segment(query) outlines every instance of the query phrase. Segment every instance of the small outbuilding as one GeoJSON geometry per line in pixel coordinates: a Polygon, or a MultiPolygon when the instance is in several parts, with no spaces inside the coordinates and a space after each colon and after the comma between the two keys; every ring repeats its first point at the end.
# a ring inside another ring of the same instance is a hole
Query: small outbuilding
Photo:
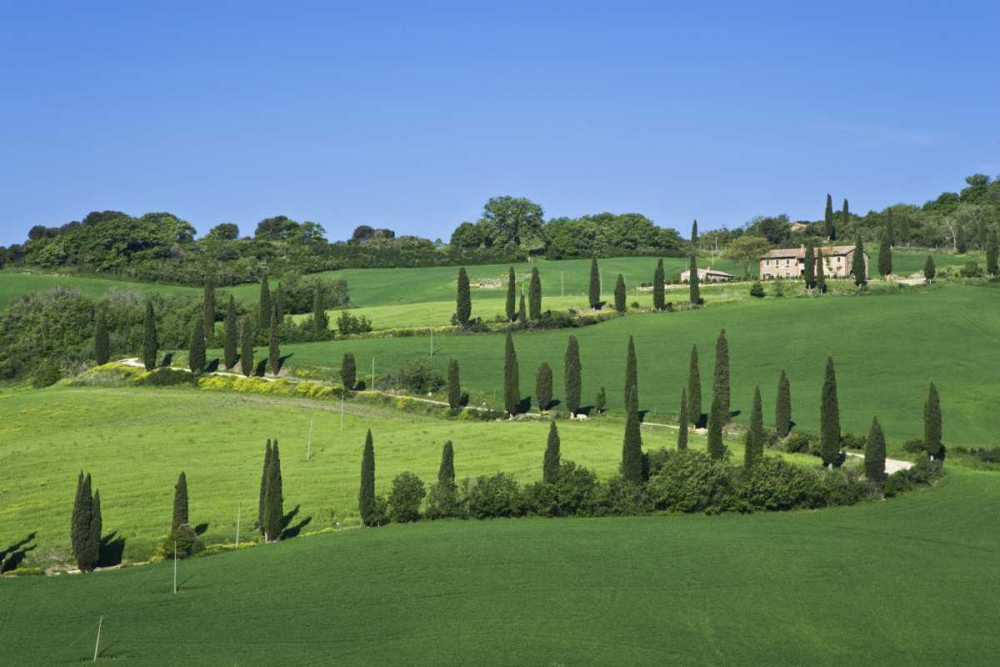
{"type": "MultiPolygon", "coordinates": [[[[697,269],[699,282],[703,283],[708,282],[725,282],[733,279],[734,275],[718,270],[710,268],[697,269]]],[[[680,279],[682,283],[687,283],[690,279],[690,270],[685,270],[680,275],[680,279]]]]}

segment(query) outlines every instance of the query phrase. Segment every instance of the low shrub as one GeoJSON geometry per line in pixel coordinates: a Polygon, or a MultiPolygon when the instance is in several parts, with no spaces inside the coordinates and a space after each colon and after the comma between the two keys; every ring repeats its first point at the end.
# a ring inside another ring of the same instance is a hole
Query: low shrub
{"type": "Polygon", "coordinates": [[[905,442],[903,446],[904,451],[908,453],[923,453],[927,451],[922,440],[914,439],[905,442]]]}
{"type": "Polygon", "coordinates": [[[1000,463],[1000,447],[984,448],[974,448],[956,447],[954,451],[957,454],[961,454],[970,456],[975,459],[984,463],[991,464],[996,464],[1000,463]]]}
{"type": "Polygon", "coordinates": [[[398,379],[400,384],[408,390],[418,394],[432,393],[442,388],[445,384],[445,380],[441,373],[437,371],[427,358],[421,357],[410,362],[400,370],[398,379]]]}
{"type": "Polygon", "coordinates": [[[519,485],[514,478],[501,471],[491,476],[481,476],[468,486],[468,504],[470,516],[478,519],[521,516],[522,512],[522,505],[519,485]]]}
{"type": "Polygon", "coordinates": [[[733,469],[733,487],[735,491],[731,500],[732,508],[741,512],[770,511],[785,511],[797,508],[810,508],[823,506],[825,502],[823,485],[817,472],[787,462],[777,457],[764,457],[759,459],[748,469],[733,469]]]}
{"type": "Polygon", "coordinates": [[[342,337],[347,337],[353,334],[360,334],[370,332],[372,329],[371,321],[365,316],[354,316],[347,310],[342,310],[336,321],[337,330],[342,337]]]}
{"type": "Polygon", "coordinates": [[[135,384],[143,386],[154,386],[158,387],[175,386],[196,386],[198,383],[198,378],[193,374],[182,370],[164,367],[160,367],[147,372],[143,372],[135,378],[135,384]]]}
{"type": "Polygon", "coordinates": [[[405,470],[393,479],[388,500],[389,517],[393,522],[402,523],[414,522],[420,520],[420,507],[426,495],[424,483],[419,477],[405,470]]]}
{"type": "Polygon", "coordinates": [[[762,284],[758,281],[754,281],[749,292],[750,296],[757,298],[762,298],[766,295],[762,284]]]}
{"type": "Polygon", "coordinates": [[[818,444],[817,440],[808,434],[800,432],[796,432],[791,434],[785,439],[783,447],[784,451],[791,453],[811,453],[818,444]]]}
{"type": "Polygon", "coordinates": [[[615,476],[600,488],[596,514],[601,515],[642,515],[653,511],[654,507],[649,489],[643,484],[632,482],[620,476],[615,476]]]}
{"type": "Polygon", "coordinates": [[[923,485],[929,485],[943,474],[943,463],[939,460],[922,459],[908,470],[902,470],[888,476],[883,482],[882,488],[885,497],[893,497],[899,494],[923,485]]]}
{"type": "Polygon", "coordinates": [[[574,515],[589,516],[597,512],[599,497],[599,483],[595,472],[568,460],[561,462],[558,475],[555,481],[550,483],[538,482],[525,488],[523,495],[523,506],[526,513],[542,516],[570,516],[574,515]]]}
{"type": "Polygon", "coordinates": [[[193,527],[183,523],[165,537],[160,543],[157,553],[158,558],[166,560],[174,558],[175,546],[177,558],[183,559],[201,552],[205,548],[193,527]]]}
{"type": "Polygon", "coordinates": [[[985,275],[984,269],[978,265],[977,261],[968,261],[959,271],[959,276],[967,278],[979,278],[985,275]]]}
{"type": "Polygon", "coordinates": [[[693,450],[668,452],[661,466],[655,475],[650,478],[648,485],[650,498],[656,509],[680,512],[711,512],[725,509],[727,496],[730,492],[730,479],[723,463],[713,460],[707,453],[693,450]]]}
{"type": "Polygon", "coordinates": [[[425,514],[427,519],[453,518],[463,517],[467,515],[467,508],[460,498],[457,485],[453,484],[439,484],[431,485],[427,498],[425,514]]]}
{"type": "Polygon", "coordinates": [[[849,432],[841,436],[841,446],[843,449],[862,450],[866,447],[867,441],[867,437],[863,435],[856,435],[849,432]]]}

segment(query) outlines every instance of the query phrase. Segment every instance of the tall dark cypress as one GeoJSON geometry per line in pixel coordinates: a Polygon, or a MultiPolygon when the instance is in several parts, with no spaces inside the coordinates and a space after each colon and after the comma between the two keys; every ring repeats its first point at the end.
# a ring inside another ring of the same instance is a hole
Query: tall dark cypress
{"type": "Polygon", "coordinates": [[[203,297],[203,328],[204,336],[210,346],[214,338],[214,331],[216,304],[214,280],[210,275],[205,278],[203,297]]]}
{"type": "Polygon", "coordinates": [[[691,240],[691,250],[693,254],[697,248],[698,234],[698,223],[696,219],[692,223],[691,240]]]}
{"type": "MultiPolygon", "coordinates": [[[[345,389],[352,390],[357,386],[357,369],[356,360],[354,354],[349,352],[343,354],[339,373],[341,381],[345,389]]],[[[457,362],[456,364],[456,378],[457,376],[457,362]]]]}
{"type": "Polygon", "coordinates": [[[892,248],[888,230],[884,230],[880,240],[878,267],[879,273],[883,279],[887,278],[892,272],[893,263],[892,258],[892,248]]]}
{"type": "Polygon", "coordinates": [[[456,302],[456,319],[458,324],[463,327],[468,327],[471,316],[471,296],[469,280],[465,267],[460,267],[458,272],[456,302]]]}
{"type": "Polygon", "coordinates": [[[110,358],[110,342],[106,316],[106,307],[102,305],[98,308],[95,321],[95,343],[94,347],[95,351],[95,360],[98,365],[106,364],[110,358]]]}
{"type": "Polygon", "coordinates": [[[959,254],[966,254],[968,248],[968,244],[965,226],[960,223],[956,224],[954,241],[955,247],[955,251],[959,254]]]}
{"type": "Polygon", "coordinates": [[[881,482],[885,477],[886,442],[882,428],[877,417],[874,416],[866,442],[864,463],[866,477],[873,482],[881,482]]]}
{"type": "Polygon", "coordinates": [[[731,407],[729,351],[725,328],[722,329],[717,339],[716,346],[713,391],[713,396],[718,396],[720,402],[721,416],[723,423],[728,423],[731,407]]]}
{"type": "Polygon", "coordinates": [[[933,282],[936,275],[936,268],[934,259],[932,255],[928,254],[925,263],[923,271],[926,282],[933,282]]]}
{"type": "Polygon", "coordinates": [[[816,285],[820,294],[826,293],[827,289],[824,264],[825,264],[821,249],[817,249],[816,266],[816,285]]]}
{"type": "Polygon", "coordinates": [[[459,371],[459,365],[456,359],[450,359],[448,368],[447,381],[447,391],[449,407],[456,410],[462,407],[462,396],[459,371]]]}
{"type": "Polygon", "coordinates": [[[689,299],[690,303],[695,304],[701,303],[700,290],[700,280],[698,272],[696,255],[692,253],[689,259],[689,299]]]}
{"type": "Polygon", "coordinates": [[[854,279],[856,286],[863,287],[867,282],[867,268],[865,258],[863,242],[860,233],[856,237],[856,241],[852,259],[851,273],[854,279]]]}
{"type": "Polygon", "coordinates": [[[507,290],[506,299],[506,314],[507,320],[511,322],[515,320],[517,315],[516,308],[516,281],[514,268],[511,266],[509,269],[507,290]]]}
{"type": "Polygon", "coordinates": [[[278,316],[275,309],[272,313],[269,329],[269,345],[268,364],[272,375],[277,376],[280,369],[280,352],[278,336],[278,316]]]}
{"type": "Polygon", "coordinates": [[[266,447],[259,492],[259,500],[257,526],[263,533],[264,529],[264,516],[267,499],[267,488],[272,457],[272,452],[271,441],[269,438],[266,443],[266,447]]]}
{"type": "Polygon", "coordinates": [[[589,304],[592,309],[599,309],[601,305],[601,286],[600,273],[596,253],[591,256],[589,283],[589,304]]]}
{"type": "Polygon", "coordinates": [[[624,388],[624,398],[626,405],[629,409],[638,410],[639,400],[637,372],[637,363],[634,340],[634,337],[630,335],[627,351],[627,355],[624,388]],[[634,404],[629,404],[630,400],[634,401],[634,404]]]}
{"type": "Polygon", "coordinates": [[[561,454],[560,453],[560,439],[555,421],[551,421],[543,463],[543,476],[542,481],[545,483],[553,483],[557,480],[559,475],[561,454]]]}
{"type": "Polygon", "coordinates": [[[368,525],[374,520],[375,506],[375,458],[371,431],[369,428],[365,441],[361,466],[361,479],[359,497],[359,509],[362,525],[368,525]]]}
{"type": "Polygon", "coordinates": [[[726,448],[723,439],[723,428],[728,418],[728,414],[723,405],[718,394],[715,394],[711,403],[708,419],[707,449],[710,456],[716,460],[720,460],[724,458],[726,453],[726,448]]]}
{"type": "Polygon", "coordinates": [[[601,415],[606,411],[607,399],[606,391],[604,386],[600,386],[596,395],[594,408],[597,415],[601,415]]]}
{"type": "Polygon", "coordinates": [[[247,377],[251,376],[254,371],[254,343],[255,335],[250,317],[244,317],[242,321],[241,341],[239,361],[242,374],[247,377]]]}
{"type": "Polygon", "coordinates": [[[677,447],[678,451],[683,451],[687,449],[688,441],[688,429],[689,423],[687,401],[687,391],[685,387],[681,387],[681,394],[677,447]]]}
{"type": "Polygon", "coordinates": [[[627,294],[623,274],[618,274],[615,285],[614,296],[615,310],[621,314],[626,312],[627,308],[627,294]]]}
{"type": "Polygon", "coordinates": [[[189,348],[189,367],[192,373],[199,374],[204,370],[206,362],[206,352],[203,320],[199,318],[195,320],[191,336],[189,348]]]}
{"type": "Polygon", "coordinates": [[[231,370],[235,367],[238,357],[238,335],[236,305],[234,297],[230,294],[224,324],[224,334],[225,338],[223,356],[227,370],[231,370]]]}
{"type": "Polygon", "coordinates": [[[455,486],[454,456],[452,440],[448,440],[443,444],[442,456],[439,468],[438,477],[438,484],[444,486],[455,486]]]}
{"type": "MultiPolygon", "coordinates": [[[[625,432],[623,442],[621,470],[622,476],[627,480],[634,483],[640,483],[644,481],[643,470],[643,462],[641,432],[639,419],[637,411],[633,409],[627,409],[625,432]]],[[[630,398],[626,400],[626,406],[637,405],[637,399],[630,398]]]]}
{"type": "Polygon", "coordinates": [[[504,403],[505,409],[511,416],[515,415],[519,412],[521,399],[520,392],[518,363],[516,352],[511,334],[508,332],[506,338],[505,345],[504,368],[504,403]]]}
{"type": "Polygon", "coordinates": [[[259,316],[257,330],[261,332],[267,330],[270,325],[273,307],[270,292],[268,274],[265,269],[261,280],[258,307],[258,312],[259,316]]]}
{"type": "Polygon", "coordinates": [[[806,245],[804,256],[804,260],[803,275],[805,283],[807,289],[813,289],[816,285],[816,281],[815,250],[811,242],[806,245]]]}
{"type": "Polygon", "coordinates": [[[836,462],[840,455],[841,433],[836,377],[832,357],[828,357],[821,397],[821,453],[823,464],[829,466],[836,462]]]}
{"type": "Polygon", "coordinates": [[[540,278],[540,274],[537,267],[533,267],[529,287],[529,311],[528,315],[530,320],[535,321],[541,319],[542,309],[542,287],[540,278]]]}
{"type": "Polygon", "coordinates": [[[989,231],[986,246],[986,270],[989,277],[994,278],[1000,275],[1000,246],[996,227],[991,227],[989,231]]]}
{"type": "Polygon", "coordinates": [[[573,416],[580,410],[582,391],[582,369],[578,341],[574,335],[570,335],[568,341],[564,362],[564,381],[565,385],[564,394],[567,409],[573,416]]]}
{"type": "Polygon", "coordinates": [[[151,371],[156,367],[157,363],[158,345],[155,314],[153,308],[152,301],[147,298],[146,303],[144,319],[144,333],[142,349],[142,358],[144,367],[146,371],[151,371]]]}
{"type": "Polygon", "coordinates": [[[96,490],[92,499],[91,514],[91,518],[88,535],[87,552],[88,558],[92,569],[100,564],[100,551],[103,526],[100,492],[96,490]]]}
{"type": "MultiPolygon", "coordinates": [[[[842,231],[846,231],[848,229],[849,215],[849,209],[848,200],[845,198],[843,201],[841,221],[842,231]]],[[[834,240],[832,236],[830,240],[834,240]]]]}
{"type": "Polygon", "coordinates": [[[832,198],[830,194],[827,194],[825,214],[825,234],[828,240],[833,241],[836,239],[836,232],[834,224],[834,218],[832,202],[832,198]]]}
{"type": "Polygon", "coordinates": [[[539,409],[542,411],[547,410],[551,404],[553,399],[553,373],[550,366],[547,362],[542,362],[540,365],[536,375],[536,390],[535,394],[539,409]]]}
{"type": "Polygon", "coordinates": [[[279,540],[283,529],[283,486],[280,462],[279,441],[275,440],[272,446],[272,454],[267,476],[263,522],[265,541],[272,542],[279,540]]]}
{"type": "Polygon", "coordinates": [[[272,300],[272,306],[277,316],[279,324],[283,322],[285,313],[284,306],[282,285],[279,281],[272,300]]]}
{"type": "Polygon", "coordinates": [[[171,531],[176,530],[179,526],[189,524],[189,509],[188,492],[186,478],[186,474],[182,471],[179,475],[175,488],[171,526],[171,531]]]}
{"type": "Polygon", "coordinates": [[[775,426],[778,437],[785,438],[789,434],[791,427],[792,407],[791,400],[790,383],[783,368],[779,380],[776,402],[775,419],[775,426]]]}
{"type": "Polygon", "coordinates": [[[517,322],[524,324],[528,319],[525,297],[523,290],[520,294],[519,302],[519,306],[517,316],[517,322]]]}
{"type": "Polygon", "coordinates": [[[90,564],[88,560],[88,549],[92,511],[91,481],[90,474],[85,475],[81,470],[79,474],[71,524],[71,543],[73,555],[78,567],[82,571],[88,571],[90,564]]]}
{"type": "Polygon", "coordinates": [[[665,310],[665,272],[662,258],[658,259],[653,279],[653,306],[655,310],[660,311],[665,310]]]}
{"type": "Polygon", "coordinates": [[[755,389],[749,425],[745,437],[745,446],[744,463],[746,467],[750,467],[763,456],[765,434],[764,430],[761,395],[759,385],[755,389]]]}
{"type": "Polygon", "coordinates": [[[703,409],[700,372],[697,345],[693,345],[690,354],[688,381],[687,389],[688,399],[688,422],[697,428],[701,424],[703,409]]]}
{"type": "Polygon", "coordinates": [[[941,455],[942,447],[942,415],[938,390],[932,381],[930,386],[924,412],[924,446],[929,455],[933,458],[937,458],[941,455]]]}
{"type": "Polygon", "coordinates": [[[326,311],[322,284],[317,280],[314,287],[313,314],[313,325],[316,331],[317,335],[322,336],[329,330],[329,318],[326,311]]]}

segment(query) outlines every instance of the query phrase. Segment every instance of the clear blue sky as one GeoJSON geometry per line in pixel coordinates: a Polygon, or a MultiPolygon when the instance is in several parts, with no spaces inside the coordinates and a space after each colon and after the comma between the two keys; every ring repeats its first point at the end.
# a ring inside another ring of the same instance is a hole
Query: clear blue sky
{"type": "Polygon", "coordinates": [[[21,241],[32,224],[60,225],[94,210],[171,211],[203,232],[219,222],[236,222],[246,235],[260,218],[280,214],[324,224],[331,239],[344,238],[361,222],[445,240],[460,221],[476,219],[487,197],[503,194],[530,196],[552,216],[638,211],[687,235],[692,218],[704,228],[740,225],[754,215],[787,212],[793,219],[821,217],[827,191],[862,212],[900,201],[919,202],[962,186],[966,174],[1000,174],[1000,2],[782,2],[536,2],[281,3],[3,2],[0,17],[0,244],[21,241]]]}

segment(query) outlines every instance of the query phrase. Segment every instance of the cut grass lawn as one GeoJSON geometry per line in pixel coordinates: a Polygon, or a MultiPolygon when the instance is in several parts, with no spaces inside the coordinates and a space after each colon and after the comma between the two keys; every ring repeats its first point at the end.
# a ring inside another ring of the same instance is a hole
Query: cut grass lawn
{"type": "MultiPolygon", "coordinates": [[[[561,398],[563,361],[568,335],[578,336],[582,355],[584,404],[592,403],[599,386],[605,386],[612,411],[623,406],[623,382],[628,336],[635,335],[639,367],[640,404],[653,416],[677,414],[681,386],[686,383],[690,346],[699,345],[705,410],[709,405],[716,338],[721,328],[727,329],[731,359],[733,409],[747,414],[754,385],[762,386],[766,423],[773,423],[774,400],[780,371],[785,368],[791,381],[794,421],[802,428],[818,433],[819,399],[827,354],[835,358],[843,430],[866,435],[873,415],[880,416],[892,453],[900,453],[904,441],[922,437],[922,408],[932,379],[941,390],[946,444],[976,447],[997,445],[1000,415],[993,407],[997,369],[995,352],[1000,334],[1000,288],[985,286],[952,285],[881,296],[745,300],[689,312],[635,314],[579,329],[516,333],[514,338],[519,360],[522,395],[533,394],[535,372],[542,361],[549,361],[555,374],[555,397],[561,398]]],[[[325,368],[332,376],[345,352],[355,353],[361,378],[369,372],[372,357],[378,373],[395,373],[412,360],[430,353],[428,337],[345,340],[282,346],[290,367],[325,368]]],[[[435,336],[433,364],[443,373],[450,357],[459,360],[462,384],[479,401],[501,405],[504,336],[497,334],[435,336]]]]}
{"type": "Polygon", "coordinates": [[[1000,552],[995,536],[1000,504],[1000,475],[956,470],[937,486],[888,502],[829,510],[783,514],[423,523],[318,536],[180,563],[180,593],[171,594],[171,563],[90,575],[0,580],[4,609],[1,630],[5,663],[71,665],[92,658],[99,616],[103,616],[101,659],[131,665],[469,665],[893,665],[994,665],[1000,646],[995,620],[1000,552]]]}
{"type": "MultiPolygon", "coordinates": [[[[90,471],[102,496],[105,532],[117,531],[126,540],[125,555],[128,560],[148,559],[169,527],[174,483],[182,470],[187,473],[193,524],[207,523],[209,541],[234,541],[238,506],[242,506],[242,539],[253,538],[265,439],[277,438],[281,447],[286,512],[302,506],[294,524],[309,518],[306,531],[327,527],[337,522],[356,523],[361,455],[366,429],[373,430],[377,464],[377,492],[387,494],[392,477],[407,469],[429,484],[436,480],[443,442],[453,440],[458,479],[505,471],[526,483],[540,480],[548,424],[534,421],[490,422],[440,419],[347,402],[341,431],[340,403],[177,389],[107,388],[57,388],[41,391],[0,394],[0,499],[0,549],[24,534],[36,532],[36,551],[29,555],[28,566],[63,561],[69,549],[69,525],[78,471],[90,471]],[[311,431],[311,459],[305,460],[311,431]]],[[[618,472],[624,426],[620,419],[606,418],[585,423],[560,421],[563,457],[594,469],[604,480],[618,472]]],[[[643,433],[646,448],[675,447],[676,429],[646,428],[643,433]]],[[[735,463],[742,459],[742,443],[731,442],[735,463]]],[[[704,449],[704,438],[692,436],[691,447],[704,449]]],[[[799,459],[813,466],[816,460],[804,456],[799,459]]]]}

